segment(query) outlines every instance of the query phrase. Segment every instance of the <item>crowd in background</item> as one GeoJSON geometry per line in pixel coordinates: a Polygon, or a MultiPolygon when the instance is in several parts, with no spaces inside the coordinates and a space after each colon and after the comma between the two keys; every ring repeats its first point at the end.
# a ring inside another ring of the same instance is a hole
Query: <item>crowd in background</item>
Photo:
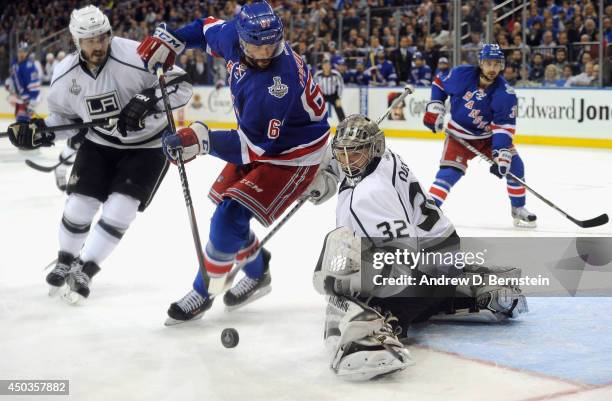
{"type": "MultiPolygon", "coordinates": [[[[428,86],[435,74],[445,69],[452,54],[452,12],[448,2],[404,0],[322,0],[318,1],[269,0],[283,20],[287,40],[315,71],[327,60],[343,77],[346,85],[400,85],[406,82],[419,86],[428,86]],[[340,11],[343,17],[341,24],[338,18],[340,11]]],[[[499,43],[506,53],[505,77],[512,85],[553,87],[570,86],[596,86],[599,82],[599,74],[603,74],[604,85],[612,85],[612,3],[601,10],[590,0],[533,0],[527,10],[527,23],[523,27],[520,13],[515,13],[493,26],[494,42],[499,43]],[[599,42],[604,45],[604,71],[599,71],[599,42]],[[603,13],[604,36],[599,38],[599,13],[603,13]]],[[[0,15],[0,79],[7,78],[10,69],[9,51],[10,37],[18,30],[18,40],[36,44],[42,38],[47,38],[33,55],[40,64],[43,83],[48,83],[54,66],[66,53],[74,50],[67,28],[71,10],[94,2],[108,14],[115,35],[140,41],[161,22],[167,22],[170,27],[176,27],[200,17],[211,15],[223,19],[230,19],[240,11],[242,1],[138,0],[115,1],[31,0],[27,2],[10,2],[0,15]]],[[[479,47],[484,43],[485,19],[490,2],[480,0],[462,1],[462,63],[476,64],[479,47]]],[[[195,83],[223,85],[226,73],[223,60],[212,57],[199,50],[188,50],[176,62],[191,75],[195,83]]],[[[503,14],[507,9],[496,10],[497,15],[503,14]]]]}

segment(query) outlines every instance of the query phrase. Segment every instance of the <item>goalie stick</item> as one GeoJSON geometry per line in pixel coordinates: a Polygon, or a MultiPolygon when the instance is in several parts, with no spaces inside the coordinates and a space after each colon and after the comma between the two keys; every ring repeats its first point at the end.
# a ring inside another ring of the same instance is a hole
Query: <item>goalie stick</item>
{"type": "MultiPolygon", "coordinates": [[[[609,217],[605,213],[593,218],[586,220],[579,220],[570,215],[526,184],[525,181],[520,179],[510,172],[507,175],[522,185],[531,193],[546,204],[561,213],[562,215],[575,224],[583,228],[590,228],[600,226],[605,224],[609,221],[609,217]]],[[[479,151],[465,140],[446,130],[446,134],[450,136],[456,140],[466,148],[484,160],[491,165],[495,165],[495,162],[479,151]]]]}

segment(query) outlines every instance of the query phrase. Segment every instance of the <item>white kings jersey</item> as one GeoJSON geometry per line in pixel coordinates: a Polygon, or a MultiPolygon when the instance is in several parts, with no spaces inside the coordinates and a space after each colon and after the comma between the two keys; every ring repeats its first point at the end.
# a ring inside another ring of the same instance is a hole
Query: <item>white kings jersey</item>
{"type": "MultiPolygon", "coordinates": [[[[88,122],[99,119],[117,118],[120,112],[135,95],[151,88],[160,88],[157,76],[145,70],[143,63],[136,51],[139,42],[113,36],[110,46],[110,53],[104,65],[99,68],[96,75],[92,74],[76,52],[66,57],[58,64],[54,70],[50,88],[47,98],[50,115],[45,120],[47,126],[70,124],[76,121],[88,122]]],[[[136,131],[128,131],[126,137],[121,136],[115,125],[109,126],[90,128],[85,137],[96,144],[122,149],[145,148],[157,148],[161,146],[161,137],[167,124],[166,113],[161,112],[144,118],[144,128],[136,131]]],[[[189,77],[182,69],[175,66],[166,75],[167,89],[171,106],[174,109],[184,106],[191,98],[192,88],[189,77]]],[[[156,96],[159,100],[156,107],[160,111],[164,110],[160,89],[156,89],[156,96]]],[[[56,134],[59,138],[72,136],[77,132],[58,131],[56,134]]]]}
{"type": "Polygon", "coordinates": [[[400,157],[387,148],[373,171],[352,187],[343,182],[339,190],[336,214],[336,227],[344,226],[352,230],[356,236],[383,239],[383,243],[400,241],[404,238],[418,238],[419,248],[428,248],[441,242],[455,231],[454,226],[435,204],[428,193],[422,189],[417,179],[400,157]]]}

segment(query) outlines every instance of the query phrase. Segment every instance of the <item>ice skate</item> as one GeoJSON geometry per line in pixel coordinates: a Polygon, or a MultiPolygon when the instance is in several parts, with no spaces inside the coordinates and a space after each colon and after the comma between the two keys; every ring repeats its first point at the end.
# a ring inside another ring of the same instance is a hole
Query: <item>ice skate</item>
{"type": "Polygon", "coordinates": [[[100,267],[95,262],[84,262],[78,261],[70,272],[66,280],[68,286],[62,297],[66,302],[72,305],[82,304],[89,296],[90,292],[90,286],[93,276],[100,271],[100,267]]]}
{"type": "Polygon", "coordinates": [[[67,277],[70,271],[72,265],[74,261],[74,257],[68,253],[60,251],[58,255],[57,261],[55,266],[52,271],[48,273],[46,277],[46,281],[49,285],[49,296],[53,297],[58,294],[59,290],[65,285],[67,277]]]}
{"type": "Polygon", "coordinates": [[[171,326],[192,321],[201,319],[206,311],[211,307],[214,299],[203,296],[196,291],[192,289],[182,298],[178,301],[171,304],[167,312],[169,317],[167,319],[165,323],[166,326],[171,326]]]}
{"type": "Polygon", "coordinates": [[[269,269],[269,262],[271,258],[270,252],[265,249],[262,249],[264,264],[264,270],[262,276],[256,279],[251,278],[246,275],[233,287],[225,293],[223,300],[227,310],[234,310],[246,305],[270,293],[271,291],[271,277],[269,269]]]}
{"type": "Polygon", "coordinates": [[[513,218],[513,223],[515,227],[528,228],[533,228],[537,226],[536,219],[537,221],[537,216],[529,211],[524,207],[512,207],[511,213],[513,218]]]}

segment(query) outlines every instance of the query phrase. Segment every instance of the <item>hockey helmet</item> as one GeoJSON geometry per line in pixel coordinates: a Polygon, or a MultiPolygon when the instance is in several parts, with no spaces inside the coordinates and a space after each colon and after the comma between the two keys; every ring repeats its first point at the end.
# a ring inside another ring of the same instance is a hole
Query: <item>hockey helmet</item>
{"type": "Polygon", "coordinates": [[[505,60],[505,56],[501,48],[498,44],[484,44],[482,48],[479,53],[479,62],[482,62],[484,60],[499,60],[502,66],[502,70],[504,68],[505,60]]]}
{"type": "Polygon", "coordinates": [[[106,33],[112,33],[112,29],[107,16],[98,8],[92,5],[90,5],[79,9],[75,9],[71,14],[69,28],[71,34],[74,42],[80,53],[81,50],[79,40],[84,39],[93,38],[106,33]]]}
{"type": "Polygon", "coordinates": [[[379,128],[377,124],[365,116],[358,114],[354,114],[349,116],[345,119],[337,126],[336,133],[332,141],[332,152],[346,176],[354,182],[358,179],[361,179],[372,161],[376,158],[381,157],[385,150],[385,140],[383,131],[379,128]]]}
{"type": "Polygon", "coordinates": [[[241,49],[245,55],[252,60],[271,59],[281,54],[283,46],[283,25],[281,19],[277,16],[272,8],[266,1],[244,5],[236,18],[236,27],[238,34],[241,49]],[[257,52],[258,49],[263,51],[257,52]]]}

